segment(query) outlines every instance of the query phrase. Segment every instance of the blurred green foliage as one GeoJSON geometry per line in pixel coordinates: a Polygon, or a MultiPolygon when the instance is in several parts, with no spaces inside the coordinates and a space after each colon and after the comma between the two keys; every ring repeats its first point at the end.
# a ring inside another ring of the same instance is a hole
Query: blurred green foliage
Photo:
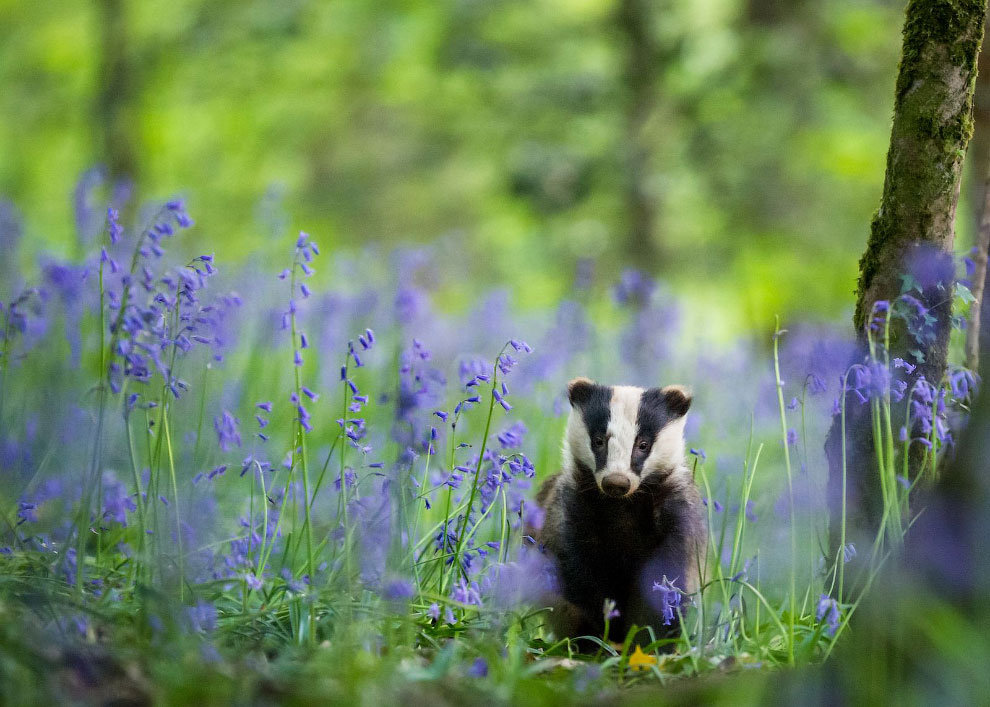
{"type": "Polygon", "coordinates": [[[521,305],[544,306],[567,292],[579,257],[597,258],[603,279],[632,264],[658,274],[692,297],[699,311],[721,308],[720,327],[769,329],[774,315],[837,316],[847,312],[871,214],[879,202],[900,39],[902,3],[891,0],[659,0],[638,5],[655,61],[642,68],[651,83],[650,104],[636,136],[626,118],[635,89],[626,70],[635,41],[616,19],[623,3],[616,0],[445,0],[441,1],[163,0],[2,0],[0,12],[0,195],[15,202],[26,216],[29,248],[72,254],[75,240],[67,198],[83,169],[109,160],[103,145],[133,145],[138,194],[144,199],[184,194],[201,227],[196,232],[221,261],[275,253],[274,235],[303,227],[332,249],[450,237],[465,241],[472,259],[444,264],[463,272],[465,282],[507,283],[521,305]],[[655,209],[651,244],[631,240],[626,185],[630,139],[645,145],[645,168],[639,185],[655,209]],[[129,90],[106,93],[105,59],[116,41],[129,90]],[[123,119],[110,125],[104,102],[115,101],[123,119]],[[109,6],[118,20],[109,33],[103,19],[109,6]]]}

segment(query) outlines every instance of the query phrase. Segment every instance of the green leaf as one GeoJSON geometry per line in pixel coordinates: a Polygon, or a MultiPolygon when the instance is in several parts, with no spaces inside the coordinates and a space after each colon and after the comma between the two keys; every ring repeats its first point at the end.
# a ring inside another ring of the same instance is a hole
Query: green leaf
{"type": "Polygon", "coordinates": [[[975,297],[969,288],[964,284],[957,282],[956,284],[955,291],[956,297],[964,304],[971,304],[975,301],[975,297]]]}
{"type": "Polygon", "coordinates": [[[904,273],[899,276],[902,282],[901,291],[901,295],[916,289],[921,293],[921,288],[917,281],[911,273],[904,273]]]}

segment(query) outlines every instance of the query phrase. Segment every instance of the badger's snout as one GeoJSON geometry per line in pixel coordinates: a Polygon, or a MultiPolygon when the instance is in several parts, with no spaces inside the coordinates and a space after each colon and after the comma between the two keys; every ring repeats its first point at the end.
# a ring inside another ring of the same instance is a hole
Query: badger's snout
{"type": "Polygon", "coordinates": [[[606,475],[601,479],[600,486],[603,492],[607,495],[613,497],[619,497],[627,495],[630,491],[631,483],[627,475],[619,473],[611,473],[606,475]]]}

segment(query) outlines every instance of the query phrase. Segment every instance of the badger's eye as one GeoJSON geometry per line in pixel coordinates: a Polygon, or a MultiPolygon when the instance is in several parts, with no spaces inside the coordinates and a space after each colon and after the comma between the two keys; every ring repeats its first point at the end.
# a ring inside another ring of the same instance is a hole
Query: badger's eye
{"type": "Polygon", "coordinates": [[[649,446],[646,440],[641,439],[637,444],[638,450],[642,452],[646,452],[649,446]]]}
{"type": "Polygon", "coordinates": [[[604,438],[600,436],[595,436],[592,441],[594,448],[601,448],[604,444],[604,438]]]}

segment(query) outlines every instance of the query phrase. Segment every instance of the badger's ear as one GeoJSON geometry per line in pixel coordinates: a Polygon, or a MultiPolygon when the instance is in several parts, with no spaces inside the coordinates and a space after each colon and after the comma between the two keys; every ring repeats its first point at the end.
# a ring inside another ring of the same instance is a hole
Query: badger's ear
{"type": "Polygon", "coordinates": [[[596,384],[591,380],[585,377],[579,377],[570,381],[567,387],[570,404],[574,407],[587,403],[593,392],[596,384]]]}
{"type": "Polygon", "coordinates": [[[660,389],[667,407],[675,416],[680,417],[684,416],[689,410],[692,400],[692,396],[690,392],[686,387],[679,385],[671,385],[660,389]]]}

